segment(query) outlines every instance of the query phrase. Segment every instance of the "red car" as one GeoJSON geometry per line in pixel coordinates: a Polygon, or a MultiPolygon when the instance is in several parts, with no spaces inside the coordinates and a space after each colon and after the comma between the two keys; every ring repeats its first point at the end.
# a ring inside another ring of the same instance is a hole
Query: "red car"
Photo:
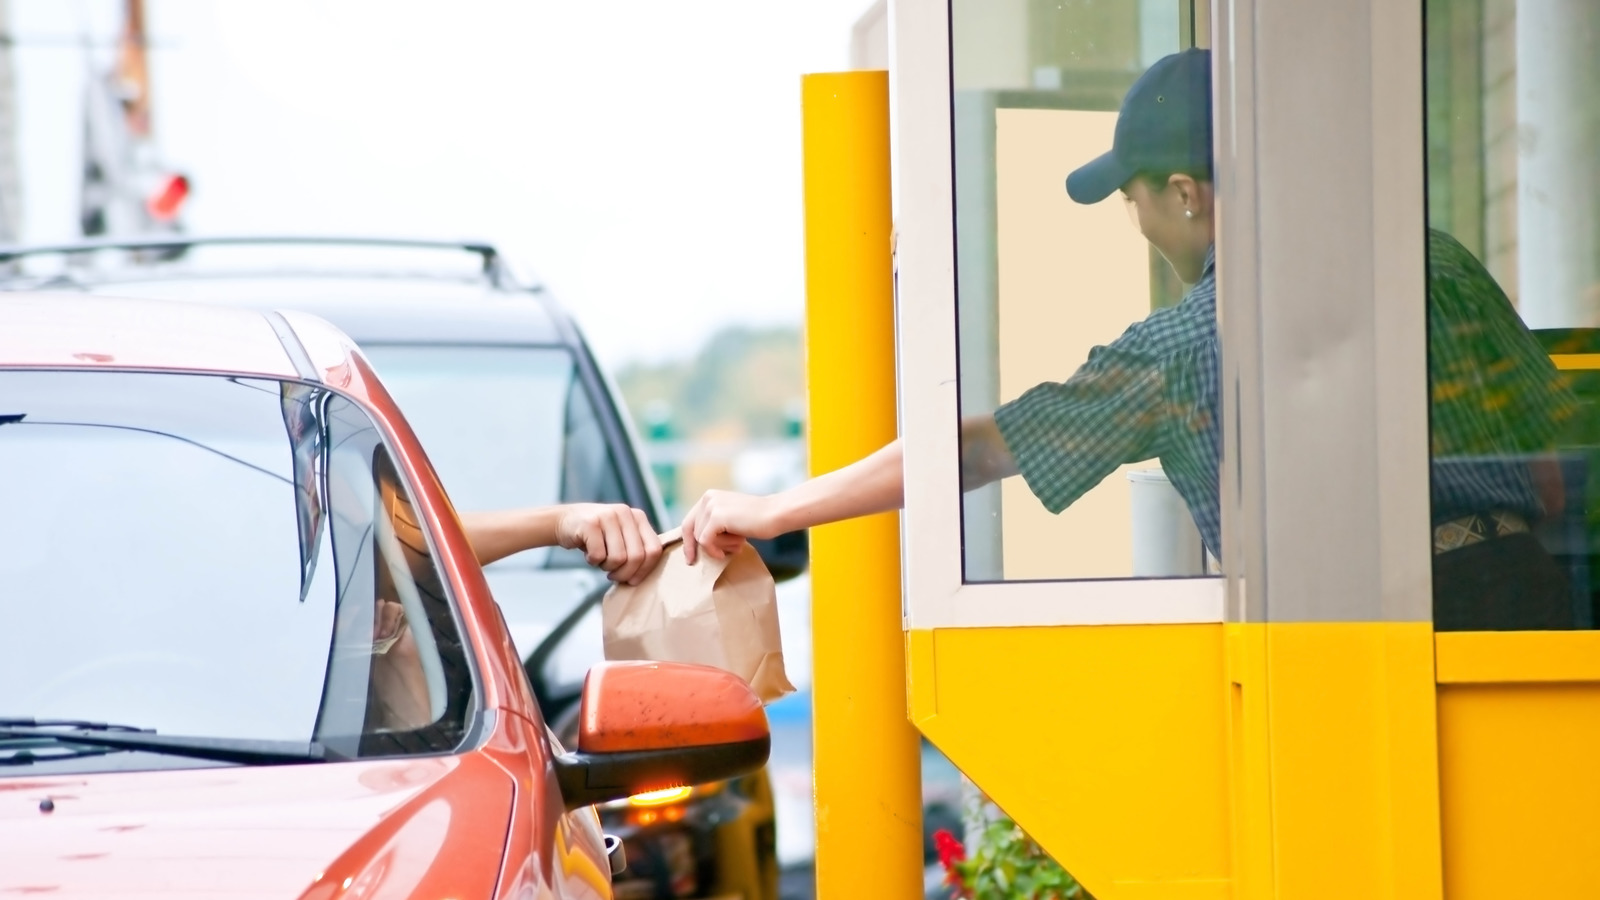
{"type": "Polygon", "coordinates": [[[544,723],[516,651],[457,518],[408,425],[351,340],[317,317],[161,301],[15,293],[0,297],[0,763],[0,894],[63,897],[441,898],[608,897],[620,845],[602,834],[592,804],[747,773],[763,765],[770,745],[764,710],[740,679],[714,669],[653,663],[597,665],[585,683],[576,748],[564,750],[544,723]]]}

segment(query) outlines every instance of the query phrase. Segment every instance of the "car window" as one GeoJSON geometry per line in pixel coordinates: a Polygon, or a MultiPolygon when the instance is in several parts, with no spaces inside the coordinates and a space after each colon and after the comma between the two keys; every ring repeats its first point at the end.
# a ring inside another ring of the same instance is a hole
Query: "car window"
{"type": "MultiPolygon", "coordinates": [[[[411,424],[458,510],[504,509],[572,502],[626,502],[614,459],[594,407],[569,351],[563,348],[376,344],[362,347],[411,424]]],[[[520,553],[492,565],[490,569],[584,566],[582,553],[541,548],[520,553]]]]}
{"type": "Polygon", "coordinates": [[[548,698],[556,702],[569,701],[579,696],[588,671],[595,661],[604,658],[602,610],[601,604],[595,603],[588,608],[572,629],[550,651],[539,671],[539,677],[548,698]]]}
{"type": "Polygon", "coordinates": [[[317,741],[339,754],[355,757],[445,751],[461,743],[473,707],[473,681],[453,610],[409,494],[374,424],[354,402],[320,388],[262,379],[151,373],[12,371],[0,375],[0,585],[0,717],[64,718],[123,723],[174,735],[257,740],[317,741]]]}

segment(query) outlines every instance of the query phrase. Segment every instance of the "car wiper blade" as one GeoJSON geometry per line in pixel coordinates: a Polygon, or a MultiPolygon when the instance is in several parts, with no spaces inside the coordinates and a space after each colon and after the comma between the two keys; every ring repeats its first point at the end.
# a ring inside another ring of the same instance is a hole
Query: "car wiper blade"
{"type": "Polygon", "coordinates": [[[100,756],[122,751],[106,747],[91,747],[86,745],[56,744],[49,745],[49,750],[44,750],[39,741],[33,738],[19,739],[29,742],[29,746],[11,748],[0,744],[0,767],[38,764],[94,756],[100,756]]]}
{"type": "Polygon", "coordinates": [[[302,742],[157,735],[152,732],[134,732],[60,728],[40,725],[0,725],[0,738],[13,737],[51,738],[61,742],[253,765],[334,761],[343,758],[316,742],[302,742]]]}
{"type": "Polygon", "coordinates": [[[30,717],[0,717],[0,728],[20,727],[33,728],[67,728],[85,730],[153,733],[154,729],[111,723],[71,719],[38,719],[30,717]]]}

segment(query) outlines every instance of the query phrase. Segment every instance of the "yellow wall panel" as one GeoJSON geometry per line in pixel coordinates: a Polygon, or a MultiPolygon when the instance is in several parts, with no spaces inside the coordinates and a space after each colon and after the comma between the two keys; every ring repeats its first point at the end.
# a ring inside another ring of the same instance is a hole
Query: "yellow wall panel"
{"type": "Polygon", "coordinates": [[[1101,900],[1136,900],[1147,897],[1435,900],[1444,897],[1433,633],[1425,623],[1305,623],[941,629],[908,633],[909,701],[916,726],[1101,900]]]}
{"type": "Polygon", "coordinates": [[[1195,625],[942,629],[910,633],[907,645],[913,715],[922,731],[1101,900],[1228,898],[1229,858],[1225,672],[1223,625],[1195,625]]]}
{"type": "Polygon", "coordinates": [[[1422,900],[1440,897],[1438,749],[1436,743],[1432,623],[1281,623],[1252,627],[1264,628],[1269,734],[1273,897],[1342,900],[1353,897],[1422,900]]]}
{"type": "Polygon", "coordinates": [[[1229,717],[1228,745],[1231,785],[1232,864],[1235,881],[1233,897],[1237,900],[1265,900],[1272,897],[1273,875],[1270,757],[1270,735],[1267,716],[1266,626],[1232,623],[1225,626],[1227,658],[1229,717]]]}
{"type": "Polygon", "coordinates": [[[1447,632],[1436,635],[1437,679],[1440,683],[1470,683],[1501,684],[1531,682],[1581,682],[1600,681],[1600,631],[1447,632]]]}
{"type": "Polygon", "coordinates": [[[1600,898],[1600,684],[1549,683],[1492,685],[1439,685],[1439,710],[1445,886],[1449,900],[1503,900],[1507,898],[1600,898]]]}

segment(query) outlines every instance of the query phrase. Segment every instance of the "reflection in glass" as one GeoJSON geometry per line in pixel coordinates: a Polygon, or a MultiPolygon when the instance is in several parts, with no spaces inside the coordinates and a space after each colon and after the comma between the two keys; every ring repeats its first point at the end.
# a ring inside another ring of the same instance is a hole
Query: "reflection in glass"
{"type": "Polygon", "coordinates": [[[296,499],[301,567],[301,599],[303,603],[310,589],[320,550],[325,508],[324,476],[326,440],[319,403],[324,393],[302,383],[282,382],[280,391],[284,422],[290,441],[296,499]]]}
{"type": "Polygon", "coordinates": [[[1594,627],[1593,565],[1600,508],[1595,371],[1596,326],[1600,324],[1600,193],[1594,161],[1600,154],[1600,102],[1593,88],[1600,78],[1600,5],[1582,3],[1427,1],[1428,275],[1434,613],[1437,630],[1540,630],[1594,627]]]}
{"type": "Polygon", "coordinates": [[[1166,0],[1087,0],[994,4],[967,1],[952,8],[959,341],[965,577],[967,581],[1201,575],[1217,549],[1220,413],[1213,267],[1209,54],[1195,49],[1199,4],[1166,0]]]}

